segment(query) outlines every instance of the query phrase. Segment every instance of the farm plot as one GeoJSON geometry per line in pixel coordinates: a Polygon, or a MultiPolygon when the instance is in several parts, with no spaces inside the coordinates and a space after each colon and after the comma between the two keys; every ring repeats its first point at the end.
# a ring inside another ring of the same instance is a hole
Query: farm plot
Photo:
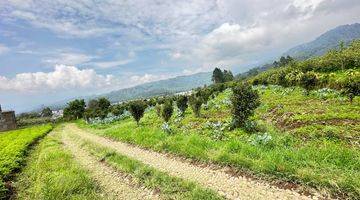
{"type": "Polygon", "coordinates": [[[10,193],[6,187],[6,182],[12,178],[13,173],[20,168],[24,161],[27,148],[38,139],[43,136],[47,133],[52,129],[52,125],[42,125],[40,126],[36,126],[24,129],[17,130],[5,132],[0,134],[0,156],[1,154],[0,161],[0,199],[4,198],[10,193]]]}

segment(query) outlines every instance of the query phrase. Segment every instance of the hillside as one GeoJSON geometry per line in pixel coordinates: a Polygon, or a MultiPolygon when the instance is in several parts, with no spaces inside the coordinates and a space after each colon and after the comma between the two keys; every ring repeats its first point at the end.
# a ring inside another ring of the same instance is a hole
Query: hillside
{"type": "Polygon", "coordinates": [[[315,56],[323,55],[325,53],[330,49],[337,48],[342,40],[347,46],[352,40],[360,38],[360,26],[359,22],[354,24],[346,25],[342,25],[335,28],[324,33],[318,37],[314,40],[310,42],[296,46],[288,50],[284,55],[289,55],[295,58],[300,59],[304,59],[309,58],[315,56]]]}
{"type": "Polygon", "coordinates": [[[147,83],[130,88],[123,89],[100,95],[98,96],[103,96],[108,98],[112,102],[116,102],[123,101],[140,98],[145,98],[153,96],[173,94],[178,92],[191,90],[191,89],[202,86],[211,84],[211,72],[205,72],[203,73],[199,73],[192,75],[184,76],[180,76],[173,78],[147,83]]]}

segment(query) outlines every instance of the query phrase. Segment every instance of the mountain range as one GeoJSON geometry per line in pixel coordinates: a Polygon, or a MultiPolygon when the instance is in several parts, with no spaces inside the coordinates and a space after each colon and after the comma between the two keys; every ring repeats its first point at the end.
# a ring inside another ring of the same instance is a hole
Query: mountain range
{"type": "Polygon", "coordinates": [[[292,48],[283,54],[285,55],[289,55],[297,59],[306,59],[314,56],[318,56],[322,55],[331,49],[337,48],[340,44],[340,42],[344,42],[345,45],[348,45],[352,40],[360,38],[360,23],[355,23],[355,24],[339,26],[333,29],[326,32],[318,37],[314,40],[310,42],[299,45],[292,48]]]}

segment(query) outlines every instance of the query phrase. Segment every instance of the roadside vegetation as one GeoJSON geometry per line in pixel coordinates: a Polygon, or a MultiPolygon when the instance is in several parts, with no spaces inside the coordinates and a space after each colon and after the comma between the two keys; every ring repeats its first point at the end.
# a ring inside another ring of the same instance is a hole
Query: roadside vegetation
{"type": "Polygon", "coordinates": [[[33,126],[33,127],[0,133],[0,195],[0,199],[5,199],[11,194],[9,189],[11,189],[11,180],[16,172],[21,168],[24,163],[25,158],[28,149],[30,145],[35,143],[38,139],[44,136],[52,129],[52,125],[42,125],[38,126],[33,126]]]}
{"type": "Polygon", "coordinates": [[[73,158],[70,152],[64,149],[57,133],[61,127],[58,127],[42,141],[40,143],[29,157],[27,160],[27,165],[19,177],[15,185],[17,190],[16,197],[18,199],[104,199],[104,197],[99,195],[99,188],[95,182],[90,177],[87,171],[81,168],[77,162],[73,158]]]}

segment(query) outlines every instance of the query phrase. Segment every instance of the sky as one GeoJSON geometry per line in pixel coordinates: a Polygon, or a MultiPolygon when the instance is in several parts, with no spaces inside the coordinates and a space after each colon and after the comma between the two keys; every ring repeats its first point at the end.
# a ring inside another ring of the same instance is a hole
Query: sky
{"type": "Polygon", "coordinates": [[[230,69],[237,73],[276,58],[291,47],[314,39],[321,34],[340,25],[360,22],[360,0],[180,0],[76,0],[0,0],[0,103],[4,109],[12,109],[18,112],[26,111],[43,104],[47,104],[73,97],[96,94],[158,80],[212,70],[217,67],[230,69]]]}

